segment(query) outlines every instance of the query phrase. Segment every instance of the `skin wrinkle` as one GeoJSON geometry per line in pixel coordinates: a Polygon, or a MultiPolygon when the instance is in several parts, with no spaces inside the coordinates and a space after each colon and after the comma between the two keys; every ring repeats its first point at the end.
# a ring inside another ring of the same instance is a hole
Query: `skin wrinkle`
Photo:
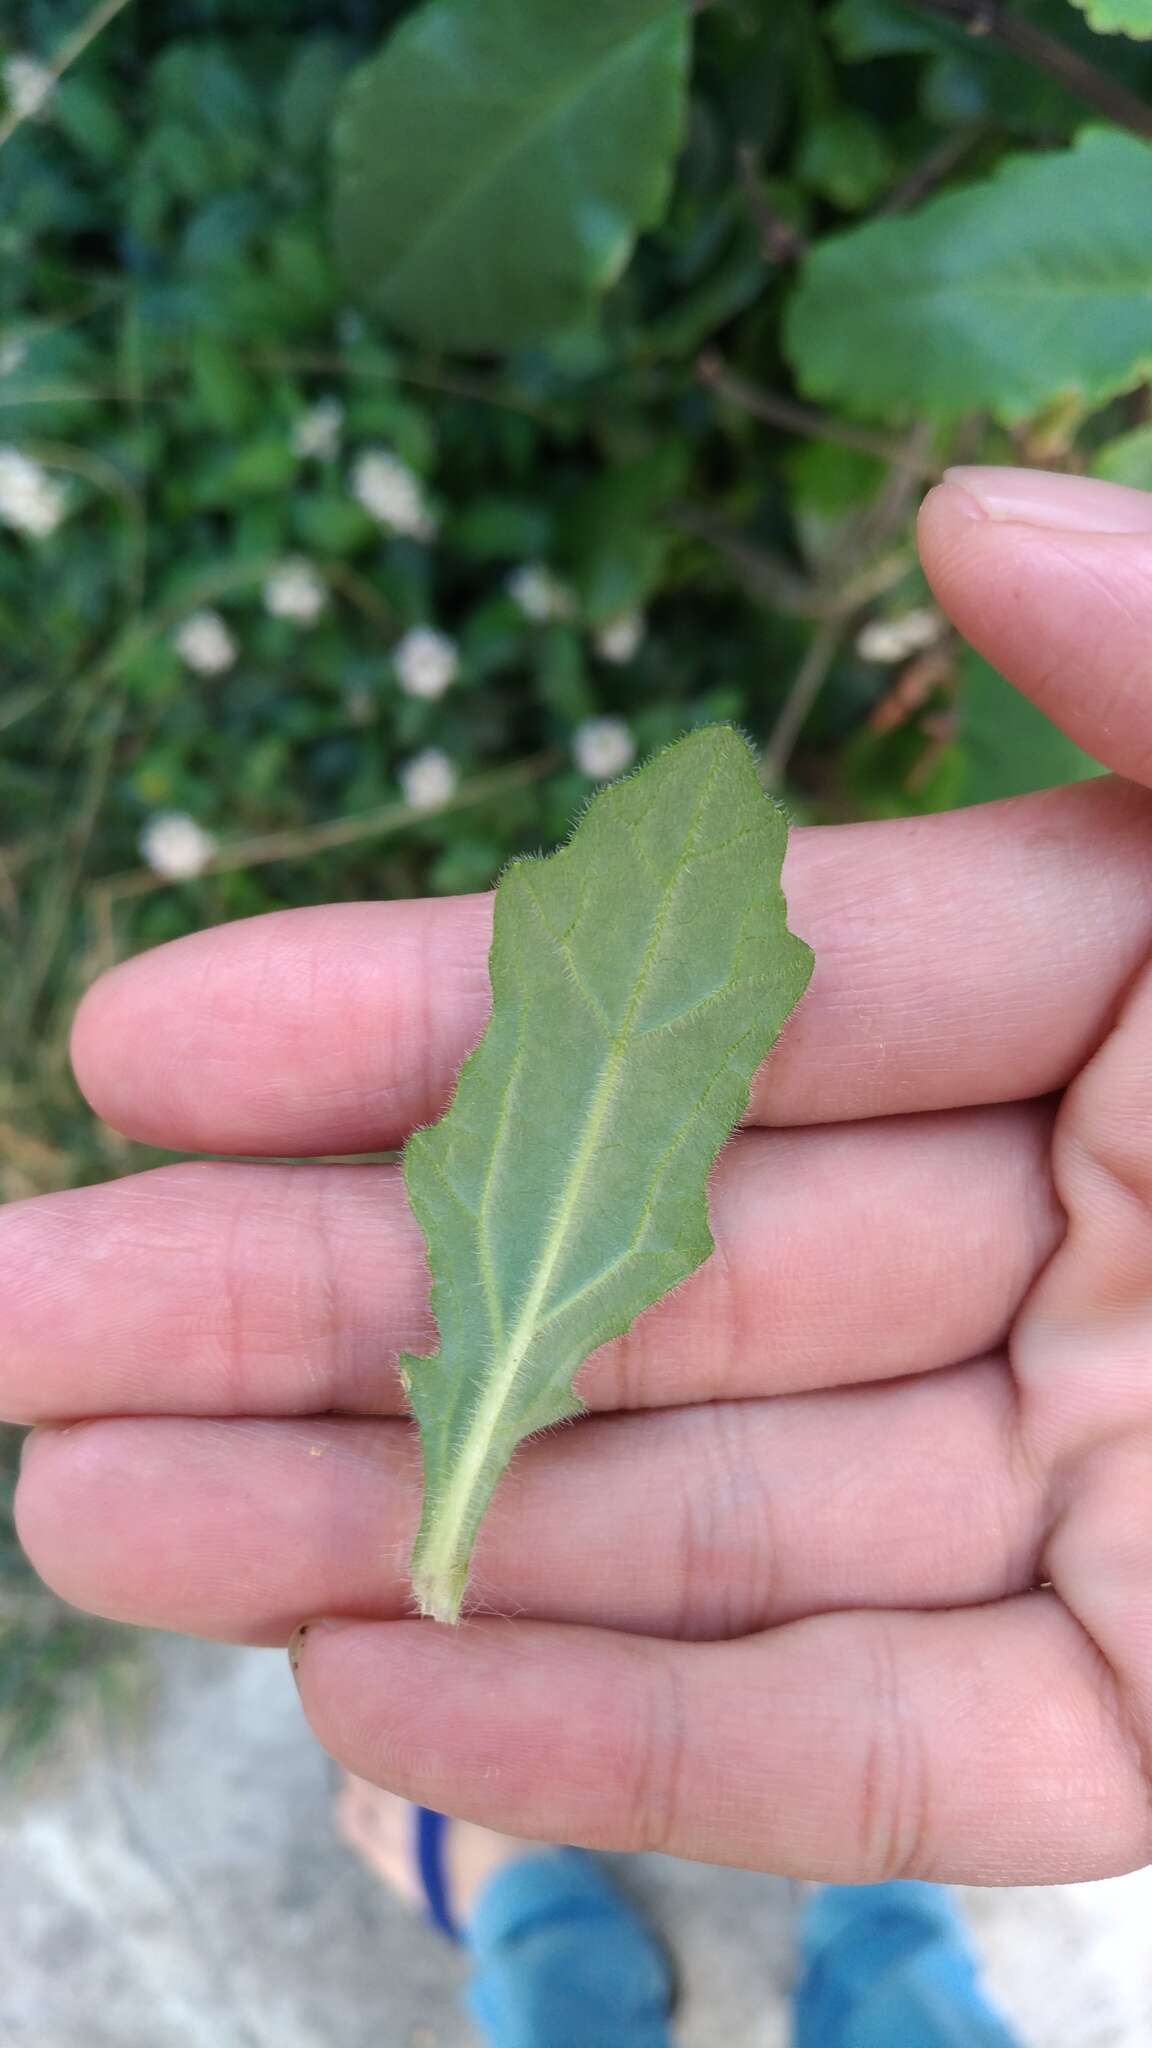
{"type": "MultiPolygon", "coordinates": [[[[656,1417],[598,1418],[558,1431],[520,1456],[482,1538],[477,1586],[484,1606],[502,1614],[551,1608],[556,1619],[586,1620],[591,1591],[604,1611],[604,1573],[613,1585],[612,1625],[701,1640],[724,1639],[839,1605],[921,1604],[928,1580],[955,1607],[1026,1590],[1036,1573],[1045,1495],[1019,1481],[1001,1431],[995,1367],[981,1363],[897,1387],[861,1387],[773,1402],[666,1411],[656,1417]],[[693,1607],[685,1607],[678,1538],[683,1514],[691,1521],[693,1607]],[[803,1511],[809,1488],[826,1504],[815,1531],[803,1511]],[[922,1505],[929,1481],[938,1489],[929,1515],[922,1505]],[[1005,1529],[1014,1526],[1007,1578],[1005,1529]]],[[[185,1533],[161,1564],[181,1586],[181,1610],[168,1618],[187,1630],[259,1641],[285,1639],[300,1610],[398,1614],[407,1606],[405,1556],[416,1523],[419,1459],[408,1424],[328,1417],[287,1421],[158,1419],[90,1424],[78,1451],[66,1431],[46,1429],[34,1437],[20,1508],[24,1532],[47,1576],[67,1598],[88,1605],[93,1582],[115,1592],[113,1615],[149,1621],[153,1610],[132,1612],[132,1592],[159,1567],[121,1534],[157,1505],[185,1533]],[[256,1553],[268,1546],[263,1576],[242,1597],[229,1574],[231,1557],[256,1553]],[[56,1502],[65,1507],[57,1541],[46,1551],[40,1536],[56,1502]],[[197,1506],[202,1476],[212,1479],[209,1508],[197,1506]],[[79,1523],[92,1533],[81,1549],[70,1534],[79,1523]]]]}
{"type": "Polygon", "coordinates": [[[893,1635],[883,1624],[873,1632],[869,1650],[871,1675],[869,1693],[875,1708],[858,1777],[856,1795],[857,1859],[869,1882],[899,1881],[930,1867],[927,1851],[930,1838],[928,1780],[922,1749],[916,1736],[915,1718],[906,1707],[901,1659],[893,1635]]]}

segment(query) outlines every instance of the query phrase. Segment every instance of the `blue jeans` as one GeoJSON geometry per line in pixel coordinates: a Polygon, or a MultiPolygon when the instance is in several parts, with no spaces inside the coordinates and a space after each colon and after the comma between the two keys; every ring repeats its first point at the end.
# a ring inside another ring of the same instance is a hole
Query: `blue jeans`
{"type": "MultiPolygon", "coordinates": [[[[669,1968],[659,1946],[595,1861],[578,1851],[562,1850],[509,1865],[486,1886],[473,1911],[467,1937],[475,1968],[468,1995],[471,2009],[489,2048],[672,2048],[669,1968]]],[[[1015,2038],[984,2000],[962,1927],[945,1891],[917,1882],[863,1887],[827,1887],[813,1896],[801,1932],[801,1974],[794,2002],[794,2048],[1014,2048],[1015,2038]]]]}

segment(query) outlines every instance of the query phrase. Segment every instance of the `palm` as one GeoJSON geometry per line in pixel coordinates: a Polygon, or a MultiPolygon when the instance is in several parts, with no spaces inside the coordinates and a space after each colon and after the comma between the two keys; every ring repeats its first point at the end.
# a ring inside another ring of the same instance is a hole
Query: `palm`
{"type": "MultiPolygon", "coordinates": [[[[34,1557],[69,1597],[129,1619],[268,1644],[323,1614],[302,1655],[304,1700],[322,1738],[361,1773],[502,1828],[855,1878],[908,1871],[991,1880],[1102,1874],[1149,1854],[1145,1748],[1152,1747],[1152,1634],[1147,1619],[1152,1391],[1146,1368],[1152,1256],[1148,992],[1127,990],[1152,943],[1145,885],[1152,858],[1152,798],[1104,782],[976,814],[800,835],[788,880],[792,924],[817,951],[815,988],[754,1093],[749,1126],[724,1155],[712,1195],[718,1256],[583,1373],[589,1419],[527,1450],[505,1484],[478,1551],[476,1586],[485,1615],[457,1635],[408,1620],[404,1564],[417,1510],[418,1459],[385,1358],[430,1342],[421,1252],[395,1167],[206,1165],[178,1168],[8,1211],[1,1250],[15,1333],[3,1371],[8,1412],[47,1423],[87,1414],[95,1426],[38,1435],[21,1490],[22,1529],[34,1557]]],[[[201,936],[121,970],[88,999],[77,1042],[79,1072],[98,1107],[123,1129],[183,1149],[290,1154],[381,1150],[438,1109],[484,1019],[487,905],[478,901],[301,912],[201,936]]]]}

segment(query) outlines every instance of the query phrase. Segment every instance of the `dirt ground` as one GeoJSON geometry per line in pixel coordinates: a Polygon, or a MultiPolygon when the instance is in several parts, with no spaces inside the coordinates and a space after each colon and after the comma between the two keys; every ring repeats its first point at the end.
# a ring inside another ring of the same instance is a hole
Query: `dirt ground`
{"type": "MultiPolygon", "coordinates": [[[[7,1960],[0,1976],[0,2041],[4,2048],[474,2048],[475,2036],[457,2008],[461,1961],[374,1886],[331,1835],[331,1770],[306,1731],[282,1656],[166,1641],[158,1647],[158,1689],[133,1726],[85,1729],[66,1768],[8,1803],[0,1816],[0,1914],[7,1960]]],[[[1151,1872],[1102,1885],[964,1895],[993,1986],[1031,2048],[1145,2048],[1152,2039],[1152,1876],[1151,1872]]],[[[621,1874],[642,1894],[678,1953],[685,1985],[679,2039],[688,2048],[786,2048],[793,1905],[791,1887],[776,1879],[639,1857],[623,1861],[621,1874]]]]}

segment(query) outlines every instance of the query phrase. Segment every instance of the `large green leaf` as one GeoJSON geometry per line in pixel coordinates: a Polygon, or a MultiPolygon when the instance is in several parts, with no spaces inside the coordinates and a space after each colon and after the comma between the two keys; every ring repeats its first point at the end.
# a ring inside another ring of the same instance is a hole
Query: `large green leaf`
{"type": "Polygon", "coordinates": [[[1080,7],[1095,30],[1102,33],[1117,33],[1141,40],[1152,39],[1152,0],[1073,0],[1080,7]]]}
{"type": "Polygon", "coordinates": [[[808,261],[787,318],[787,347],[805,392],[865,416],[948,419],[984,407],[1006,422],[1019,422],[1054,400],[1074,394],[1095,405],[1134,385],[1152,366],[1152,147],[1125,133],[1091,129],[1071,151],[1008,159],[993,179],[928,203],[912,218],[875,222],[818,244],[808,261]]]}
{"type": "Polygon", "coordinates": [[[428,1242],[440,1351],[400,1361],[405,1384],[420,1427],[425,1469],[425,1509],[412,1565],[422,1610],[449,1621],[459,1614],[474,1537],[497,1480],[524,1436],[580,1412],[572,1378],[585,1358],[699,1266],[711,1251],[705,1184],[715,1156],[746,1107],[751,1079],[809,980],[811,954],[788,930],[780,879],[786,820],[763,792],[747,744],[729,727],[709,727],[672,746],[643,771],[597,796],[569,844],[549,859],[514,862],[499,884],[490,965],[495,1008],[485,1039],[464,1065],[453,1104],[439,1124],[412,1137],[404,1157],[408,1194],[428,1242]]]}
{"type": "Polygon", "coordinates": [[[338,127],[335,223],[338,252],[350,286],[400,329],[437,346],[465,350],[510,348],[583,318],[627,263],[637,233],[662,213],[683,123],[690,30],[683,0],[439,0],[427,0],[352,81],[338,127]]]}
{"type": "Polygon", "coordinates": [[[969,651],[964,658],[958,704],[959,737],[964,757],[964,782],[958,802],[972,804],[1015,796],[1102,775],[1103,769],[979,656],[969,651]]]}

